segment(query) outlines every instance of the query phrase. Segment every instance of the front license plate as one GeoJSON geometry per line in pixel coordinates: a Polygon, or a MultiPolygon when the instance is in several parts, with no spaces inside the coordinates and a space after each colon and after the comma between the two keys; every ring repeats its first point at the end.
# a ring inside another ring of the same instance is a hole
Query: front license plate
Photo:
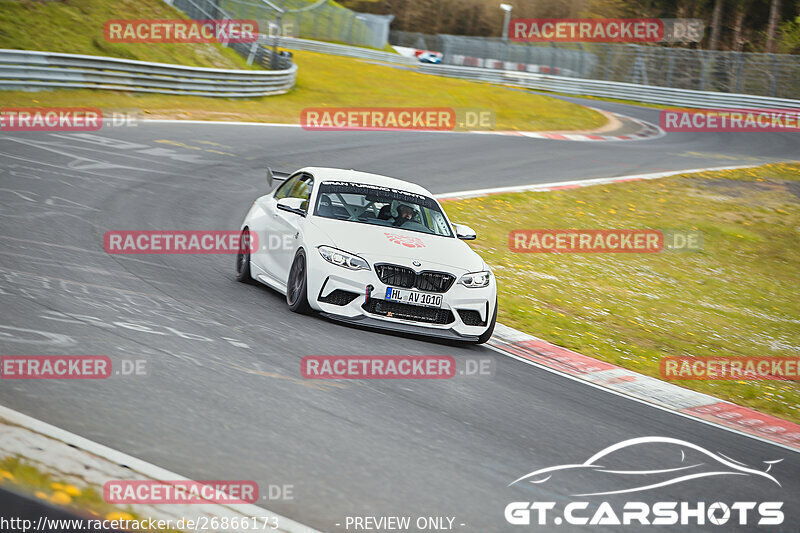
{"type": "Polygon", "coordinates": [[[440,308],[442,304],[442,295],[425,293],[417,291],[400,289],[389,287],[386,291],[385,299],[414,305],[437,308],[440,308]]]}

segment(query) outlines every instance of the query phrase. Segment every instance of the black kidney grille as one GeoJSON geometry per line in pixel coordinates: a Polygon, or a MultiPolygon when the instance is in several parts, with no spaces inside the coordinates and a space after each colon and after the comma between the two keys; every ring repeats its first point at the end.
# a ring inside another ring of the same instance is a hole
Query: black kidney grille
{"type": "Polygon", "coordinates": [[[416,283],[416,287],[423,291],[436,292],[446,292],[451,286],[455,280],[454,276],[446,273],[436,272],[423,272],[417,275],[416,283]]]}
{"type": "Polygon", "coordinates": [[[380,280],[385,284],[390,286],[404,288],[416,288],[423,291],[430,292],[446,292],[451,287],[455,280],[455,276],[444,272],[432,272],[428,271],[417,274],[411,269],[404,266],[384,264],[375,267],[380,280]]]}
{"type": "Polygon", "coordinates": [[[376,265],[376,271],[380,280],[387,285],[404,288],[411,288],[415,285],[416,275],[412,269],[395,265],[376,265]]]}

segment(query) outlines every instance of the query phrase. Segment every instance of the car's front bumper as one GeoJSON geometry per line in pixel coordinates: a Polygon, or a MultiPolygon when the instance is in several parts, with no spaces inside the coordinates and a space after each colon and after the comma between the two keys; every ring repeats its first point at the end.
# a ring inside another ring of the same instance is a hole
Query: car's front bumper
{"type": "MultiPolygon", "coordinates": [[[[463,340],[475,340],[485,332],[492,320],[496,301],[496,283],[493,275],[487,288],[471,288],[455,283],[442,295],[441,313],[435,313],[439,318],[438,323],[415,319],[398,318],[395,313],[386,313],[386,309],[394,305],[384,299],[388,286],[381,282],[374,269],[353,271],[327,263],[323,258],[309,256],[308,300],[312,307],[335,319],[396,331],[463,340]],[[344,291],[354,298],[346,304],[325,302],[319,299],[331,296],[334,291],[344,291]],[[383,314],[374,312],[377,303],[383,314]],[[368,287],[372,288],[369,298],[367,292],[368,287]],[[465,323],[465,318],[471,320],[472,324],[465,323]],[[369,299],[378,301],[370,304],[369,299]]],[[[404,310],[427,315],[432,313],[429,308],[401,304],[404,310]]]]}

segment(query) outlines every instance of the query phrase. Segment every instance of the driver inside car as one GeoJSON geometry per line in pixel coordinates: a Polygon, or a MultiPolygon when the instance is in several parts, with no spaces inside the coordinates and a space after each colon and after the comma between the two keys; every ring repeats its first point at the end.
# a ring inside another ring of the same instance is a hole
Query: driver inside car
{"type": "Polygon", "coordinates": [[[401,226],[408,221],[413,220],[415,212],[413,208],[405,204],[398,204],[397,209],[398,214],[395,218],[394,226],[401,226]]]}

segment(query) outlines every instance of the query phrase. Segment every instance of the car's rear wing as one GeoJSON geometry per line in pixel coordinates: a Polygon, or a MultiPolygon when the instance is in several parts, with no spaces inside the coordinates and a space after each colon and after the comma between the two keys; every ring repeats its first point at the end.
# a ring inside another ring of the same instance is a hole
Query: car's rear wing
{"type": "Polygon", "coordinates": [[[268,167],[266,172],[267,182],[271,189],[274,181],[285,181],[291,174],[289,173],[278,171],[273,170],[268,167]]]}

